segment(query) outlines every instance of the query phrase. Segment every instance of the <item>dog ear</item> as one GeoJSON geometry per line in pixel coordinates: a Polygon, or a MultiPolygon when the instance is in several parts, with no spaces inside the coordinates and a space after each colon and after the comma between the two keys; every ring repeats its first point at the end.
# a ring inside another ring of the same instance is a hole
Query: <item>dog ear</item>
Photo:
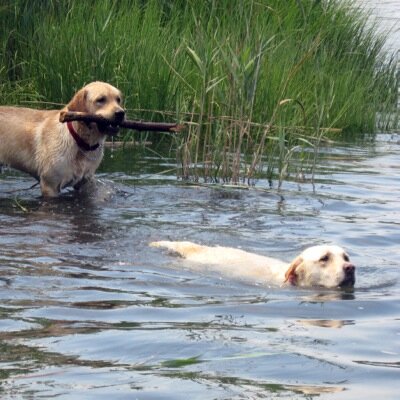
{"type": "Polygon", "coordinates": [[[67,106],[68,110],[71,111],[88,112],[87,103],[86,104],[87,96],[87,90],[81,89],[74,96],[67,106]]]}
{"type": "Polygon", "coordinates": [[[288,282],[293,285],[296,285],[297,283],[297,278],[296,269],[303,261],[302,257],[300,255],[293,260],[285,274],[285,283],[288,282]]]}

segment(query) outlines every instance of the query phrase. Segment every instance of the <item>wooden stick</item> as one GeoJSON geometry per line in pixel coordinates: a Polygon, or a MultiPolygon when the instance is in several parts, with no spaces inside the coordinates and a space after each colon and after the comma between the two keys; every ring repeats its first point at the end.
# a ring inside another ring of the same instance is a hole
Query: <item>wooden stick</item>
{"type": "MultiPolygon", "coordinates": [[[[141,131],[175,132],[176,133],[182,131],[185,127],[184,125],[175,123],[164,123],[150,122],[130,120],[125,120],[120,123],[116,124],[123,128],[131,129],[141,131]]],[[[109,125],[111,125],[115,123],[99,115],[95,115],[82,112],[62,111],[60,113],[59,121],[63,123],[73,121],[78,121],[90,123],[91,122],[109,125]]]]}

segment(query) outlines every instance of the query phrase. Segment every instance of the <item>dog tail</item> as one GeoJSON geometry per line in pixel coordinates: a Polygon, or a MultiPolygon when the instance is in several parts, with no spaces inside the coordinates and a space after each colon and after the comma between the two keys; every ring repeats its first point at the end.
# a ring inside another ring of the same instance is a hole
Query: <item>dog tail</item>
{"type": "Polygon", "coordinates": [[[148,246],[155,247],[162,247],[174,252],[185,258],[189,256],[202,250],[203,246],[191,242],[185,241],[180,242],[166,241],[160,241],[156,242],[151,242],[148,246]]]}

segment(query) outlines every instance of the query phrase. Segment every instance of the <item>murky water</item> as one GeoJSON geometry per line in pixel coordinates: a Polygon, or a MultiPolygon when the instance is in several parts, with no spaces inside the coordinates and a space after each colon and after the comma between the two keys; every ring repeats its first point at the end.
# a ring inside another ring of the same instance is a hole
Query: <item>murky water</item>
{"type": "Polygon", "coordinates": [[[400,246],[400,135],[381,135],[374,141],[357,145],[339,145],[323,150],[323,161],[316,177],[315,191],[310,183],[286,183],[281,192],[275,189],[263,190],[264,181],[256,185],[260,190],[225,190],[207,187],[181,185],[172,175],[156,173],[175,167],[174,162],[143,154],[108,152],[96,194],[81,198],[68,193],[55,201],[40,200],[38,189],[9,193],[30,186],[32,181],[24,176],[6,171],[0,179],[0,291],[1,399],[60,398],[166,399],[309,398],[316,394],[323,398],[398,398],[400,355],[400,246]],[[181,260],[148,246],[148,242],[162,239],[190,240],[202,243],[228,245],[289,260],[305,247],[315,243],[336,243],[347,248],[358,268],[356,288],[353,292],[268,288],[182,268],[181,260]]]}

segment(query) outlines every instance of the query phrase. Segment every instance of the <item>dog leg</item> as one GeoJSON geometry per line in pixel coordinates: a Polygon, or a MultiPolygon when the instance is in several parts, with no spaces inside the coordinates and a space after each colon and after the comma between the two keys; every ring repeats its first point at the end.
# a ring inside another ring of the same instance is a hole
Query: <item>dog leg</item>
{"type": "Polygon", "coordinates": [[[43,197],[57,197],[59,194],[60,190],[52,185],[47,181],[45,179],[41,178],[40,180],[40,184],[41,190],[43,197]]]}
{"type": "Polygon", "coordinates": [[[74,185],[73,188],[78,191],[91,179],[89,178],[84,177],[74,185]]]}

